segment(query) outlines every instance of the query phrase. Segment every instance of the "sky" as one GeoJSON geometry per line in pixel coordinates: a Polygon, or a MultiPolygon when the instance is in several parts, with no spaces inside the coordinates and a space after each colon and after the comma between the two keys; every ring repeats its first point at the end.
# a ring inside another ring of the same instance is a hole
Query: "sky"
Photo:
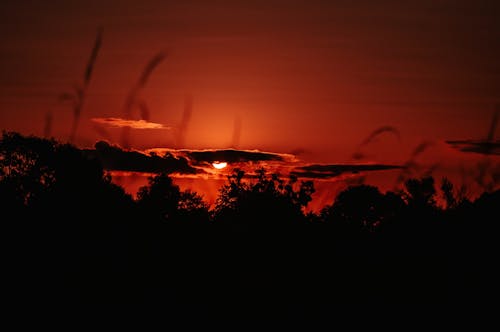
{"type": "Polygon", "coordinates": [[[386,165],[405,165],[420,144],[427,144],[422,162],[446,169],[480,162],[485,154],[472,153],[487,140],[495,146],[489,157],[497,164],[498,147],[496,131],[489,135],[496,108],[500,103],[500,2],[494,0],[346,1],[293,0],[239,1],[129,1],[41,1],[5,0],[0,6],[0,129],[41,136],[46,135],[86,148],[93,147],[96,141],[103,140],[123,148],[143,150],[158,148],[183,149],[220,149],[233,148],[293,155],[304,164],[340,164],[371,163],[386,165]],[[72,97],[76,86],[85,90],[76,128],[72,136],[75,113],[72,97]],[[85,72],[100,28],[101,35],[90,77],[85,85],[85,72]],[[146,80],[141,81],[148,64],[153,64],[146,80]]]}

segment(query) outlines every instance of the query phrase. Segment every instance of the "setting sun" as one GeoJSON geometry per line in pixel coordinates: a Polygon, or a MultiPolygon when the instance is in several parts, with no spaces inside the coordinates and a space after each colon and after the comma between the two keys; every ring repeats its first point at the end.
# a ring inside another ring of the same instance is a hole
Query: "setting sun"
{"type": "MultiPolygon", "coordinates": [[[[69,315],[91,306],[86,320],[126,312],[112,321],[116,326],[144,308],[149,319],[172,325],[186,325],[186,318],[200,317],[187,322],[197,328],[212,323],[258,325],[267,321],[285,327],[339,326],[338,318],[362,316],[389,324],[402,316],[433,324],[444,307],[473,316],[476,308],[489,309],[487,302],[499,283],[491,274],[498,250],[498,223],[492,222],[500,207],[500,0],[325,1],[321,0],[211,1],[189,0],[117,0],[11,1],[0,2],[0,27],[3,31],[0,48],[0,219],[8,221],[8,237],[1,239],[10,256],[3,264],[9,288],[1,294],[15,308],[12,313],[58,323],[54,311],[69,315]]],[[[442,322],[461,321],[462,317],[449,315],[442,322]]]]}
{"type": "Polygon", "coordinates": [[[217,169],[222,169],[226,167],[227,165],[227,163],[225,162],[215,162],[211,164],[213,165],[213,167],[217,169]]]}

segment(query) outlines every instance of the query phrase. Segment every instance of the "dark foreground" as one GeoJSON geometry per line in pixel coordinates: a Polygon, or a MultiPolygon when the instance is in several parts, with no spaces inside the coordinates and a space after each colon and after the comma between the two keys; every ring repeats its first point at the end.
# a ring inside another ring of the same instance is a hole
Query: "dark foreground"
{"type": "Polygon", "coordinates": [[[489,191],[473,202],[456,196],[449,183],[439,189],[433,178],[408,179],[403,192],[382,194],[374,187],[363,185],[349,187],[318,215],[302,213],[314,189],[312,184],[291,179],[286,181],[261,171],[253,182],[244,182],[242,173],[235,173],[222,190],[215,210],[210,212],[197,194],[179,190],[165,173],[154,177],[134,201],[106,176],[98,160],[90,159],[75,148],[40,139],[4,136],[2,144],[0,195],[5,262],[3,270],[4,297],[8,315],[16,316],[19,324],[39,319],[53,323],[69,317],[82,322],[98,317],[114,317],[123,323],[144,314],[161,320],[165,326],[175,322],[186,326],[214,322],[238,326],[262,325],[335,324],[349,314],[363,319],[399,317],[443,317],[444,312],[455,312],[453,318],[456,322],[462,314],[495,302],[500,191],[489,191]],[[447,208],[436,207],[435,198],[443,193],[447,201],[447,208]]]}

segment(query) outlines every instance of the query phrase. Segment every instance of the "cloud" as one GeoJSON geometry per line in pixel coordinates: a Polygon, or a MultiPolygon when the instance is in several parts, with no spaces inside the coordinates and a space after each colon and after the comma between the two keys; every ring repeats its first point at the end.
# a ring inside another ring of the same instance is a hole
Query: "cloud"
{"type": "Polygon", "coordinates": [[[247,150],[225,149],[219,149],[217,150],[179,150],[179,152],[183,154],[195,163],[212,163],[217,161],[230,163],[253,162],[267,161],[290,162],[296,161],[295,155],[281,153],[265,152],[257,150],[247,150]]]}
{"type": "Polygon", "coordinates": [[[160,148],[149,149],[143,152],[124,150],[117,146],[113,146],[103,140],[95,144],[95,149],[87,149],[83,151],[92,158],[98,159],[106,170],[131,172],[154,173],[164,172],[169,173],[175,173],[182,176],[189,175],[198,175],[219,177],[231,171],[234,167],[246,169],[246,166],[254,168],[259,166],[274,169],[285,166],[289,168],[291,163],[297,162],[293,155],[258,151],[256,150],[235,150],[231,149],[213,150],[196,150],[160,148]],[[225,170],[216,170],[211,164],[216,161],[227,162],[229,167],[225,170]]]}
{"type": "Polygon", "coordinates": [[[500,113],[500,105],[496,105],[496,109],[493,116],[488,133],[486,140],[477,140],[472,139],[460,140],[449,140],[445,142],[452,147],[462,152],[469,153],[474,153],[486,155],[500,155],[500,140],[494,140],[496,130],[500,113]]]}
{"type": "Polygon", "coordinates": [[[486,155],[500,155],[500,140],[493,141],[477,140],[450,140],[445,142],[453,148],[466,153],[474,153],[486,155]]]}
{"type": "Polygon", "coordinates": [[[145,121],[146,120],[135,120],[125,119],[119,118],[109,117],[107,118],[92,118],[91,121],[113,127],[127,127],[135,129],[172,129],[172,127],[163,125],[163,124],[145,121]]]}
{"type": "Polygon", "coordinates": [[[95,144],[95,149],[89,149],[83,150],[88,156],[98,159],[102,164],[103,168],[107,170],[120,171],[140,172],[147,173],[158,173],[162,172],[169,173],[192,174],[203,173],[200,169],[192,167],[187,159],[181,156],[175,156],[169,153],[162,156],[152,153],[148,155],[137,151],[126,151],[116,146],[112,146],[106,142],[100,141],[95,144]]]}
{"type": "Polygon", "coordinates": [[[113,171],[152,173],[166,172],[170,174],[174,173],[181,177],[190,176],[199,176],[213,178],[224,178],[235,167],[246,171],[246,177],[253,177],[255,167],[264,167],[270,172],[275,172],[294,175],[300,178],[317,179],[329,179],[371,171],[378,171],[404,168],[405,166],[380,164],[317,164],[297,166],[298,161],[294,155],[253,150],[220,149],[208,150],[189,150],[185,149],[179,150],[162,148],[148,150],[145,152],[127,151],[102,141],[96,144],[93,150],[85,150],[87,154],[100,160],[105,169],[113,171]],[[217,161],[226,162],[234,167],[221,170],[213,169],[212,163],[217,161]]]}
{"type": "Polygon", "coordinates": [[[265,168],[268,172],[273,173],[288,174],[291,168],[298,161],[294,155],[282,153],[267,152],[255,150],[219,149],[193,150],[181,149],[183,150],[170,150],[172,154],[184,157],[190,161],[191,166],[201,170],[206,174],[213,178],[224,178],[236,168],[244,171],[247,178],[251,178],[254,174],[255,169],[261,168],[265,168]],[[226,162],[228,167],[221,169],[214,169],[213,162],[226,162]]]}
{"type": "Polygon", "coordinates": [[[373,164],[315,164],[311,165],[297,167],[290,173],[298,177],[306,178],[319,179],[328,179],[332,178],[337,177],[346,173],[357,174],[361,172],[374,171],[390,170],[395,169],[400,169],[404,167],[399,165],[373,164]]]}

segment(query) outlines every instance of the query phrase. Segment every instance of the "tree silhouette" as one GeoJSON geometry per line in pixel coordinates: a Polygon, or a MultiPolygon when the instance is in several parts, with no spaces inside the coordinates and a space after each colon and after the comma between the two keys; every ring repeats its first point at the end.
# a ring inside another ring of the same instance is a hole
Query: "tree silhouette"
{"type": "Polygon", "coordinates": [[[443,197],[446,203],[446,208],[450,209],[456,207],[458,203],[458,201],[453,191],[454,187],[452,182],[448,179],[446,177],[442,179],[441,187],[440,188],[443,194],[443,197]]]}
{"type": "Polygon", "coordinates": [[[404,196],[408,204],[416,208],[435,207],[436,203],[435,198],[436,190],[434,186],[434,177],[423,177],[425,178],[417,179],[413,178],[409,179],[405,182],[405,194],[404,196]]]}
{"type": "Polygon", "coordinates": [[[374,232],[385,223],[396,217],[395,213],[397,212],[401,205],[398,197],[391,193],[385,195],[380,192],[378,188],[368,185],[359,185],[349,187],[338,195],[332,205],[323,209],[322,213],[325,221],[329,222],[338,223],[356,232],[363,231],[374,232]]]}
{"type": "Polygon", "coordinates": [[[23,206],[22,212],[11,206],[3,205],[7,202],[2,200],[2,213],[11,215],[12,220],[10,224],[8,246],[19,250],[15,251],[16,260],[24,264],[12,270],[20,274],[16,283],[19,287],[18,292],[34,300],[40,305],[49,298],[61,303],[68,300],[67,295],[73,289],[78,291],[71,300],[76,302],[100,293],[102,299],[114,296],[116,288],[124,281],[127,264],[125,258],[128,252],[128,225],[126,216],[132,208],[131,196],[125,194],[123,188],[114,185],[96,160],[90,159],[80,150],[70,145],[58,143],[52,140],[44,140],[34,137],[25,137],[15,133],[4,133],[0,142],[1,149],[0,156],[1,169],[0,184],[2,198],[10,197],[23,206]],[[110,278],[115,282],[110,284],[110,278]]]}
{"type": "Polygon", "coordinates": [[[201,224],[209,222],[209,208],[208,204],[204,201],[202,196],[197,193],[190,190],[184,190],[186,191],[181,191],[179,200],[178,209],[180,218],[188,222],[193,222],[201,224]]]}
{"type": "Polygon", "coordinates": [[[34,137],[24,137],[17,133],[10,133],[4,132],[0,144],[0,180],[2,181],[4,190],[10,189],[10,199],[18,202],[18,204],[29,205],[54,184],[54,171],[53,162],[56,152],[55,150],[56,146],[55,142],[34,137]]]}
{"type": "Polygon", "coordinates": [[[139,206],[145,213],[165,221],[178,221],[178,219],[183,219],[189,221],[193,221],[197,219],[204,221],[208,221],[208,205],[204,202],[202,197],[198,194],[189,190],[183,191],[176,185],[168,174],[161,173],[148,178],[148,185],[141,187],[137,194],[137,201],[139,206]]]}
{"type": "Polygon", "coordinates": [[[0,141],[0,209],[2,213],[3,241],[8,253],[5,277],[12,303],[21,307],[29,302],[36,310],[58,311],[84,304],[101,310],[150,307],[183,319],[194,317],[230,319],[279,318],[331,318],[332,305],[356,306],[360,303],[383,305],[394,303],[444,306],[457,306],[481,302],[496,283],[493,264],[498,245],[496,239],[500,191],[485,192],[475,200],[461,200],[451,181],[444,179],[438,192],[432,177],[406,180],[404,192],[381,192],[377,187],[366,185],[351,186],[339,193],[333,202],[319,213],[304,212],[314,193],[313,183],[292,177],[286,179],[261,169],[246,173],[236,169],[221,190],[214,209],[210,211],[202,196],[192,191],[180,189],[169,175],[162,173],[150,177],[148,184],[140,189],[136,201],[112,181],[96,154],[54,141],[4,132],[0,141]],[[438,193],[443,196],[447,206],[438,209],[436,203],[438,193]]]}
{"type": "Polygon", "coordinates": [[[165,219],[168,219],[175,215],[176,213],[181,195],[179,187],[173,184],[172,180],[165,172],[148,178],[149,185],[140,188],[137,194],[139,205],[151,213],[165,219]]]}
{"type": "Polygon", "coordinates": [[[246,231],[252,229],[272,232],[281,227],[287,227],[305,220],[302,210],[311,200],[311,196],[314,192],[314,187],[312,181],[305,181],[297,182],[297,178],[292,176],[286,183],[278,174],[267,174],[264,169],[257,169],[255,182],[243,182],[244,172],[236,169],[228,178],[229,183],[222,187],[214,211],[214,217],[220,222],[228,222],[241,231],[246,231]],[[270,215],[271,211],[278,217],[273,219],[270,215]]]}

